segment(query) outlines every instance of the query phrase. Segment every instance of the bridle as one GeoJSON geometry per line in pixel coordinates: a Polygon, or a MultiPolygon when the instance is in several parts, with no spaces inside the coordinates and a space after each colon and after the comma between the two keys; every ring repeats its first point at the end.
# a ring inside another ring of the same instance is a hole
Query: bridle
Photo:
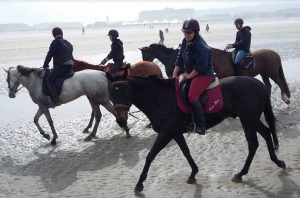
{"type": "Polygon", "coordinates": [[[14,83],[13,81],[13,86],[10,85],[11,76],[10,71],[12,68],[9,68],[9,70],[7,72],[8,75],[7,76],[8,87],[10,92],[14,92],[16,93],[24,87],[25,86],[21,86],[19,89],[15,89],[18,87],[18,83],[20,82],[18,82],[21,76],[22,75],[18,75],[17,79],[14,83]]]}
{"type": "MultiPolygon", "coordinates": [[[[126,101],[127,105],[126,104],[122,104],[114,102],[114,109],[115,107],[116,111],[121,110],[125,110],[129,111],[130,107],[132,104],[132,98],[133,96],[132,91],[133,91],[131,87],[129,85],[127,81],[123,81],[119,80],[121,81],[116,81],[112,82],[111,86],[118,84],[118,85],[121,84],[126,84],[126,87],[128,91],[129,95],[129,97],[127,103],[126,101]]],[[[112,95],[112,93],[109,94],[112,95]]]]}

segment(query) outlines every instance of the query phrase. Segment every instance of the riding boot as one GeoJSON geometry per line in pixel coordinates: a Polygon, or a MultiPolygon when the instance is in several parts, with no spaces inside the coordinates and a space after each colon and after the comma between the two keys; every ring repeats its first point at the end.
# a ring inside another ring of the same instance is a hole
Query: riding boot
{"type": "Polygon", "coordinates": [[[51,83],[47,83],[50,94],[50,98],[52,99],[52,102],[54,106],[57,106],[59,102],[57,91],[55,85],[54,85],[51,83]]]}
{"type": "Polygon", "coordinates": [[[205,121],[205,117],[203,108],[200,102],[198,101],[191,103],[191,107],[193,116],[194,124],[195,122],[194,132],[199,134],[201,135],[205,135],[205,128],[206,130],[205,121]]]}

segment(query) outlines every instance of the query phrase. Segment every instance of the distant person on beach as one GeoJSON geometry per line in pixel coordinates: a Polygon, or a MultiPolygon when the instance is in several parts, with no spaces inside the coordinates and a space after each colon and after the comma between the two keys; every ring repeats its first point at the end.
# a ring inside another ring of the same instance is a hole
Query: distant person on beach
{"type": "Polygon", "coordinates": [[[86,34],[85,33],[85,29],[82,25],[82,35],[86,34]]]}
{"type": "Polygon", "coordinates": [[[165,33],[168,33],[169,32],[168,28],[165,28],[165,33]]]}
{"type": "Polygon", "coordinates": [[[100,64],[100,65],[104,65],[108,60],[113,59],[114,63],[113,67],[107,72],[111,75],[114,75],[121,67],[123,63],[124,57],[125,59],[123,47],[123,43],[119,38],[118,40],[119,35],[118,31],[113,29],[111,30],[109,30],[108,35],[112,43],[111,46],[111,50],[107,57],[102,60],[100,64]]]}
{"type": "Polygon", "coordinates": [[[162,30],[159,30],[159,35],[160,39],[159,44],[164,45],[164,34],[162,30]]]}
{"type": "Polygon", "coordinates": [[[51,96],[50,96],[55,107],[59,102],[58,97],[58,92],[57,94],[55,83],[57,79],[62,77],[71,72],[74,64],[73,57],[72,52],[73,54],[73,47],[71,43],[64,39],[63,38],[63,32],[61,28],[57,27],[56,27],[52,29],[52,34],[54,38],[50,45],[49,50],[45,59],[44,63],[43,68],[47,69],[49,68],[49,64],[52,58],[53,58],[53,68],[52,70],[46,79],[46,83],[49,90],[51,96]]]}
{"type": "Polygon", "coordinates": [[[204,111],[202,105],[199,100],[199,98],[205,90],[214,79],[214,74],[212,62],[212,56],[209,47],[199,33],[200,31],[200,26],[198,21],[194,19],[185,20],[182,27],[182,31],[184,35],[179,54],[178,54],[173,73],[173,78],[177,77],[180,71],[185,71],[180,77],[181,81],[186,81],[190,86],[188,93],[188,99],[191,106],[192,113],[194,122],[191,125],[193,131],[201,135],[204,135],[206,129],[204,111]]]}
{"type": "Polygon", "coordinates": [[[231,44],[227,44],[226,49],[236,48],[235,49],[233,53],[233,61],[235,65],[236,74],[237,74],[238,76],[242,69],[242,66],[239,65],[242,59],[248,54],[250,50],[251,40],[251,27],[247,26],[244,27],[243,25],[244,23],[243,19],[239,18],[237,18],[234,22],[235,26],[238,31],[237,30],[236,36],[235,43],[231,44]]]}
{"type": "Polygon", "coordinates": [[[206,32],[209,32],[209,26],[210,25],[206,24],[206,32]]]}

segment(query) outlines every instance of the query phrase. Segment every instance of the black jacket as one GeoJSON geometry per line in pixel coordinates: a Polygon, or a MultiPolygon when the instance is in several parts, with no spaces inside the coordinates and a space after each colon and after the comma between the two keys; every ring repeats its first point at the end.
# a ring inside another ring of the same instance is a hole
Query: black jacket
{"type": "Polygon", "coordinates": [[[125,57],[124,58],[123,43],[120,39],[115,39],[114,41],[113,39],[111,46],[111,50],[109,54],[107,55],[107,59],[113,59],[114,62],[118,62],[123,61],[125,57]]]}
{"type": "Polygon", "coordinates": [[[214,76],[211,51],[202,37],[198,35],[191,42],[187,42],[186,39],[183,39],[181,48],[176,61],[175,65],[185,69],[183,70],[188,73],[191,73],[193,69],[198,73],[201,75],[208,76],[214,76]]]}
{"type": "Polygon", "coordinates": [[[241,50],[250,51],[251,39],[251,31],[250,33],[251,27],[247,26],[246,26],[244,27],[236,33],[236,39],[234,44],[234,48],[237,50],[241,50]]]}
{"type": "Polygon", "coordinates": [[[66,63],[68,63],[67,65],[70,65],[70,60],[73,60],[73,54],[72,56],[73,48],[73,47],[71,43],[64,39],[60,36],[57,36],[52,42],[50,45],[49,50],[45,59],[43,67],[46,68],[50,62],[52,57],[53,57],[53,67],[66,65],[66,63]]]}

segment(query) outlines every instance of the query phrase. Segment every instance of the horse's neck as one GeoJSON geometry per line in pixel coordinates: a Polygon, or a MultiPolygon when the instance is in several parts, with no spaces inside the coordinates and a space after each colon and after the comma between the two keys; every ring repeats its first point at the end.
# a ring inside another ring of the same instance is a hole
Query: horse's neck
{"type": "Polygon", "coordinates": [[[133,104],[145,114],[149,119],[154,127],[159,125],[160,119],[166,108],[166,104],[168,104],[172,103],[172,98],[174,101],[176,100],[175,93],[174,83],[170,82],[167,83],[170,85],[164,85],[160,86],[157,84],[155,85],[156,82],[148,82],[143,81],[136,83],[135,81],[131,87],[133,88],[133,104]],[[171,97],[166,97],[166,96],[170,96],[171,97]]]}
{"type": "Polygon", "coordinates": [[[222,78],[234,75],[234,69],[231,60],[231,53],[229,52],[225,52],[222,50],[212,48],[212,54],[214,69],[217,74],[218,78],[222,78]]]}
{"type": "Polygon", "coordinates": [[[153,54],[155,58],[157,58],[162,64],[167,65],[169,62],[169,60],[172,55],[171,53],[169,54],[166,53],[162,50],[156,50],[155,52],[153,51],[154,54],[153,54]]]}
{"type": "Polygon", "coordinates": [[[22,85],[30,92],[35,92],[39,90],[39,89],[37,88],[42,86],[42,79],[36,76],[36,75],[32,73],[26,76],[21,76],[19,81],[21,85],[22,85]]]}

